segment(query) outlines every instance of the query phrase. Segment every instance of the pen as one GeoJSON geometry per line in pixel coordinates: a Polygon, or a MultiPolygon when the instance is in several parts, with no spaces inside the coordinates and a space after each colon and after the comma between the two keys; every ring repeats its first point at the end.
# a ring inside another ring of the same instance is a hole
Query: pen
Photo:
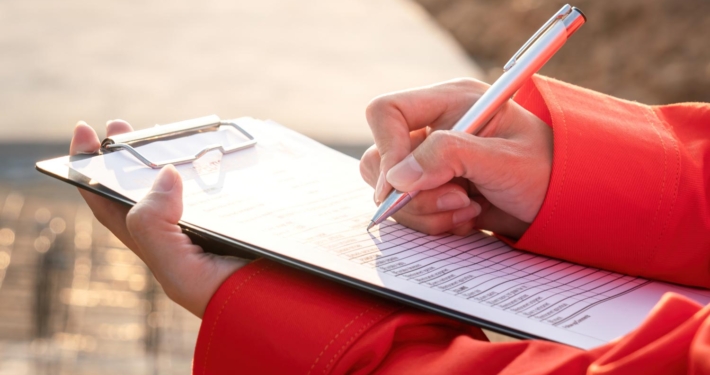
{"type": "MultiPolygon", "coordinates": [[[[564,44],[571,35],[585,23],[586,18],[580,10],[567,4],[565,5],[536,32],[514,55],[504,66],[504,72],[458,121],[453,127],[453,131],[465,132],[476,135],[480,130],[530,77],[540,69],[564,44]]],[[[368,231],[374,226],[381,223],[404,206],[417,195],[418,191],[404,192],[393,190],[378,208],[367,229],[368,231]]]]}

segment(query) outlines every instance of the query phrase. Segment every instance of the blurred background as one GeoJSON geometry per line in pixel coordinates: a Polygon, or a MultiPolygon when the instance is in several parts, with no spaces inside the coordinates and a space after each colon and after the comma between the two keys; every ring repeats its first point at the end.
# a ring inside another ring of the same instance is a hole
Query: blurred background
{"type": "MultiPolygon", "coordinates": [[[[199,320],[168,300],[140,261],[95,220],[73,188],[34,171],[35,161],[66,154],[74,123],[85,119],[103,138],[105,121],[121,117],[139,128],[212,114],[227,118],[245,116],[272,119],[357,158],[372,142],[363,112],[369,100],[379,94],[468,75],[492,83],[502,72],[501,66],[534,31],[565,3],[560,1],[530,0],[205,0],[201,1],[117,0],[5,0],[0,3],[0,269],[0,374],[160,374],[189,373],[199,320]]],[[[579,0],[573,4],[586,12],[589,21],[543,69],[541,73],[623,98],[653,104],[687,101],[710,101],[710,53],[706,40],[710,30],[710,3],[706,0],[579,0]]]]}

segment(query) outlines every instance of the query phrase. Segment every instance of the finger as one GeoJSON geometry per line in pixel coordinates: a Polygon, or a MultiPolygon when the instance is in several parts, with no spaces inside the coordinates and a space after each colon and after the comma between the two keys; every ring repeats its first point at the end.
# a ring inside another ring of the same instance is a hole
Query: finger
{"type": "MultiPolygon", "coordinates": [[[[377,145],[371,145],[364,153],[360,160],[360,169],[361,175],[365,181],[373,187],[376,187],[380,173],[381,156],[377,145]]],[[[409,134],[411,144],[413,148],[417,147],[423,142],[426,137],[426,133],[421,131],[414,131],[409,134]]]]}
{"type": "MultiPolygon", "coordinates": [[[[94,194],[83,189],[78,189],[83,199],[85,200],[99,222],[110,230],[125,245],[135,251],[135,245],[125,226],[125,218],[128,211],[127,207],[94,194]]],[[[75,127],[74,132],[70,146],[70,155],[85,154],[93,154],[99,149],[100,145],[96,131],[84,122],[80,121],[75,127]]]]}
{"type": "MultiPolygon", "coordinates": [[[[375,201],[378,205],[385,198],[391,189],[385,178],[384,173],[380,171],[381,163],[381,156],[376,144],[366,150],[361,159],[360,164],[360,171],[361,175],[366,182],[375,189],[374,195],[375,201]]],[[[423,142],[426,137],[426,131],[422,130],[414,131],[409,133],[411,147],[416,148],[423,142]]]]}
{"type": "Polygon", "coordinates": [[[443,212],[426,215],[414,215],[410,213],[400,211],[392,217],[399,223],[415,230],[431,235],[435,235],[447,232],[467,222],[472,220],[481,212],[481,208],[476,202],[472,202],[471,204],[464,208],[457,210],[443,212]]]}
{"type": "Polygon", "coordinates": [[[107,137],[134,131],[129,123],[123,120],[111,120],[106,123],[106,127],[107,137]]]}
{"type": "Polygon", "coordinates": [[[472,201],[468,196],[464,188],[455,182],[449,182],[439,187],[429,190],[420,191],[412,200],[403,207],[400,211],[406,212],[413,215],[425,215],[455,210],[469,206],[472,201]]]}
{"type": "Polygon", "coordinates": [[[168,165],[159,172],[150,192],[129,211],[126,220],[126,225],[131,236],[143,255],[145,261],[152,270],[170,269],[183,250],[193,253],[203,252],[198,246],[192,244],[189,238],[185,235],[177,224],[183,213],[182,193],[183,189],[181,178],[174,166],[168,165]]]}
{"type": "MultiPolygon", "coordinates": [[[[366,116],[381,156],[381,174],[385,175],[393,166],[404,158],[413,148],[410,142],[409,132],[421,129],[425,132],[427,127],[433,127],[437,128],[453,125],[482,93],[488,86],[480,81],[470,80],[456,80],[437,85],[393,93],[376,98],[371,102],[366,111],[366,116]]],[[[383,185],[382,194],[377,197],[381,200],[388,191],[387,187],[383,185]]]]}
{"type": "MultiPolygon", "coordinates": [[[[402,208],[403,211],[408,212],[414,215],[421,215],[445,211],[462,208],[470,204],[470,200],[468,196],[469,191],[477,192],[474,185],[463,179],[455,179],[448,183],[437,188],[420,192],[414,199],[402,208]]],[[[377,175],[379,168],[379,153],[374,145],[365,152],[360,164],[360,171],[363,178],[370,186],[374,186],[377,182],[377,175]]]]}
{"type": "Polygon", "coordinates": [[[90,154],[94,153],[99,149],[100,145],[96,131],[83,121],[81,121],[76,124],[70,146],[70,155],[85,154],[90,154]]]}
{"type": "Polygon", "coordinates": [[[371,187],[375,188],[379,174],[380,155],[377,149],[376,145],[372,145],[364,152],[360,160],[359,167],[360,172],[362,177],[364,181],[370,185],[371,187]]]}
{"type": "Polygon", "coordinates": [[[440,130],[433,133],[417,148],[401,162],[391,169],[387,175],[387,181],[400,191],[411,191],[432,189],[445,183],[456,177],[462,177],[470,180],[480,187],[482,182],[488,184],[495,182],[506,169],[506,163],[511,163],[511,158],[508,153],[511,141],[499,138],[483,138],[464,133],[440,130]]]}

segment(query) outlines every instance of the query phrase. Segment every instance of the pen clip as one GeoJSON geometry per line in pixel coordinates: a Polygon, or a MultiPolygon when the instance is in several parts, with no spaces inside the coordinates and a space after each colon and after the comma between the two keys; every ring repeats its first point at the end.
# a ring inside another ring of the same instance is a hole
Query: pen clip
{"type": "Polygon", "coordinates": [[[542,34],[543,34],[549,29],[558,21],[563,19],[572,12],[573,8],[568,4],[566,4],[554,15],[531,37],[513,56],[504,66],[503,71],[505,72],[514,66],[519,58],[528,50],[530,46],[538,40],[542,34]]]}

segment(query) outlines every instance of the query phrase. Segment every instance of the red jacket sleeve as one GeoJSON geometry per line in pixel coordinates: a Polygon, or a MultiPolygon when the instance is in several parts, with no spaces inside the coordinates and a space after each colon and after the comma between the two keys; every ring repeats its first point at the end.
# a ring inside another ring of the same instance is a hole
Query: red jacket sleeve
{"type": "MultiPolygon", "coordinates": [[[[510,343],[487,343],[480,330],[439,316],[410,309],[262,259],[238,271],[221,286],[207,307],[198,339],[193,366],[194,374],[258,373],[263,374],[467,373],[488,374],[710,374],[710,306],[702,307],[678,295],[666,294],[639,329],[619,340],[588,352],[543,341],[522,341],[510,343]]],[[[542,77],[534,77],[514,99],[552,126],[554,134],[554,155],[551,181],[541,211],[516,246],[539,253],[627,273],[695,285],[710,287],[710,210],[708,206],[710,175],[710,106],[702,104],[650,107],[609,97],[542,77]]]]}
{"type": "Polygon", "coordinates": [[[710,306],[703,308],[694,302],[674,294],[667,294],[637,330],[618,341],[590,351],[585,351],[559,344],[541,341],[523,341],[504,343],[488,343],[480,329],[438,316],[407,308],[266,260],[259,260],[236,272],[221,286],[208,305],[199,334],[193,365],[194,374],[390,374],[557,374],[562,375],[589,374],[621,375],[634,374],[710,374],[710,306]]]}
{"type": "Polygon", "coordinates": [[[631,275],[637,275],[695,286],[710,287],[710,104],[693,103],[654,107],[618,99],[541,76],[536,76],[516,94],[516,101],[552,126],[554,137],[553,167],[549,187],[543,205],[530,227],[515,246],[533,252],[631,275]]]}

